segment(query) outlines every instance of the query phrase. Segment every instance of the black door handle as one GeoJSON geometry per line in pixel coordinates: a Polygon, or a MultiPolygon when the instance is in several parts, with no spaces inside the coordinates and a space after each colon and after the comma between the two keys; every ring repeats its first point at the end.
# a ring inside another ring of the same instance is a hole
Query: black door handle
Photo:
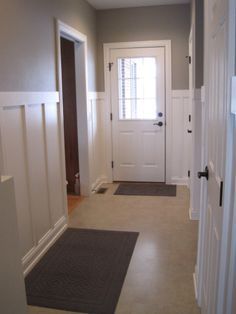
{"type": "Polygon", "coordinates": [[[205,171],[201,172],[198,172],[198,177],[199,179],[203,177],[205,177],[208,181],[209,177],[209,171],[207,165],[205,168],[205,171]]]}
{"type": "Polygon", "coordinates": [[[160,127],[163,126],[163,122],[160,122],[152,124],[155,126],[155,125],[160,127]]]}
{"type": "Polygon", "coordinates": [[[191,132],[193,131],[188,129],[187,132],[189,133],[193,133],[191,132]]]}

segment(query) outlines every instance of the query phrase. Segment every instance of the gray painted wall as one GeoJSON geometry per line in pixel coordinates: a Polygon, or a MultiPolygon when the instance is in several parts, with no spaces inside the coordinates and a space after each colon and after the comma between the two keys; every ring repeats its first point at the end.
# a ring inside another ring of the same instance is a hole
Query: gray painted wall
{"type": "Polygon", "coordinates": [[[190,28],[190,5],[186,5],[156,6],[152,7],[132,8],[125,9],[103,10],[97,12],[98,46],[98,77],[98,91],[104,91],[103,51],[103,43],[134,41],[151,40],[165,40],[170,39],[172,42],[172,70],[173,74],[172,79],[172,89],[188,89],[189,84],[188,71],[188,65],[186,57],[188,54],[188,44],[190,28]]]}
{"type": "Polygon", "coordinates": [[[86,34],[88,38],[88,53],[89,91],[104,91],[103,54],[103,43],[107,42],[170,39],[172,43],[172,51],[173,89],[188,89],[188,66],[185,57],[188,53],[188,41],[190,22],[190,5],[183,5],[163,6],[96,11],[84,0],[2,0],[0,14],[0,40],[1,44],[0,55],[0,91],[54,91],[57,87],[56,66],[55,19],[57,18],[86,34]],[[97,80],[98,84],[96,84],[96,69],[97,71],[97,80]],[[99,64],[96,66],[96,59],[99,64]]]}
{"type": "Polygon", "coordinates": [[[197,89],[201,88],[204,84],[203,73],[204,65],[203,67],[204,61],[204,7],[203,0],[197,0],[196,3],[196,65],[195,82],[195,86],[197,89]]]}
{"type": "Polygon", "coordinates": [[[195,56],[195,71],[194,84],[194,88],[199,89],[204,85],[204,77],[203,73],[204,67],[204,5],[203,0],[192,0],[191,5],[191,25],[195,25],[195,44],[194,42],[195,50],[194,54],[195,56]]]}
{"type": "Polygon", "coordinates": [[[55,33],[55,17],[86,34],[88,38],[88,49],[89,91],[96,91],[96,11],[84,0],[2,0],[0,8],[0,46],[0,91],[56,91],[56,56],[55,33]]]}

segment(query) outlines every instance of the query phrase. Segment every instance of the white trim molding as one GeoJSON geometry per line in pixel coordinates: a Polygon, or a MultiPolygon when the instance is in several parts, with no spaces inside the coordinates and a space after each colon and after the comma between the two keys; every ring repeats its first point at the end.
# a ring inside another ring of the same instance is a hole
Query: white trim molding
{"type": "Polygon", "coordinates": [[[56,225],[55,229],[54,231],[50,230],[42,240],[39,244],[38,247],[36,247],[32,250],[25,256],[22,259],[22,263],[24,271],[24,276],[28,276],[27,275],[34,267],[38,262],[46,253],[49,249],[57,240],[64,232],[67,228],[68,226],[66,221],[63,217],[56,225]]]}
{"type": "Polygon", "coordinates": [[[187,176],[183,177],[171,177],[171,184],[173,185],[188,186],[188,180],[189,180],[187,176]]]}
{"type": "Polygon", "coordinates": [[[202,136],[202,107],[203,103],[202,101],[203,93],[203,89],[196,89],[190,92],[190,105],[192,109],[192,130],[193,134],[192,138],[191,153],[192,158],[191,167],[190,188],[190,204],[189,215],[191,220],[200,220],[200,208],[201,186],[201,182],[197,176],[198,171],[201,171],[202,165],[201,166],[202,152],[202,148],[201,144],[202,136]]]}
{"type": "Polygon", "coordinates": [[[100,176],[92,185],[92,191],[93,193],[97,191],[101,185],[106,184],[108,181],[106,176],[100,176]]]}
{"type": "Polygon", "coordinates": [[[19,313],[24,314],[28,313],[27,306],[24,280],[22,271],[22,267],[20,255],[18,226],[17,219],[17,213],[15,199],[14,182],[12,177],[0,176],[0,211],[1,215],[0,224],[0,248],[1,254],[0,265],[1,273],[0,288],[1,294],[0,301],[1,313],[9,314],[14,313],[19,313]]]}
{"type": "Polygon", "coordinates": [[[184,89],[182,90],[172,90],[172,98],[185,98],[189,99],[189,91],[188,89],[184,89]]]}
{"type": "MultiPolygon", "coordinates": [[[[89,140],[90,142],[90,132],[89,128],[90,120],[89,102],[88,95],[87,62],[88,58],[87,49],[87,36],[82,33],[59,20],[56,20],[57,51],[58,88],[60,95],[61,110],[62,114],[61,119],[63,124],[63,96],[62,79],[61,56],[61,45],[60,38],[64,37],[75,42],[75,61],[76,83],[77,116],[78,124],[78,135],[79,157],[80,179],[80,183],[81,195],[88,196],[91,192],[92,178],[91,173],[92,161],[89,140]],[[84,131],[79,132],[80,129],[84,131]]],[[[63,136],[63,151],[64,149],[64,134],[63,136]]],[[[65,160],[65,151],[64,151],[63,157],[65,160]]]]}
{"type": "Polygon", "coordinates": [[[184,185],[188,186],[189,179],[188,176],[188,170],[190,170],[189,162],[190,158],[189,152],[190,150],[189,146],[191,134],[187,133],[188,126],[189,120],[190,109],[189,94],[189,90],[173,90],[172,93],[171,118],[170,122],[172,131],[170,140],[171,146],[171,184],[184,185]]]}
{"type": "Polygon", "coordinates": [[[67,227],[67,214],[66,183],[64,173],[64,165],[62,141],[61,107],[59,101],[59,92],[0,92],[0,173],[13,176],[15,188],[16,207],[18,218],[19,240],[23,269],[25,275],[29,271],[47,249],[67,227]]]}
{"type": "Polygon", "coordinates": [[[18,105],[35,104],[35,102],[40,103],[58,103],[59,101],[59,93],[57,92],[0,92],[0,106],[5,106],[3,107],[18,105]]]}
{"type": "Polygon", "coordinates": [[[195,273],[193,273],[193,279],[194,289],[195,299],[197,300],[198,299],[197,290],[197,274],[195,273]]]}
{"type": "Polygon", "coordinates": [[[164,40],[162,41],[145,41],[129,42],[111,43],[107,43],[103,45],[104,49],[104,65],[105,87],[105,123],[106,133],[105,137],[106,149],[106,170],[108,182],[113,182],[113,175],[111,166],[112,156],[112,130],[110,118],[110,113],[112,112],[111,105],[111,91],[110,73],[108,68],[108,64],[110,61],[110,51],[113,49],[138,48],[165,47],[165,59],[166,81],[166,121],[167,125],[166,130],[166,183],[171,183],[171,156],[172,152],[171,143],[172,126],[171,122],[172,118],[171,119],[172,87],[171,56],[171,40],[164,40]]]}
{"type": "Polygon", "coordinates": [[[200,218],[200,210],[198,209],[194,209],[190,207],[189,212],[189,216],[190,220],[199,220],[200,218]]]}
{"type": "Polygon", "coordinates": [[[90,117],[89,130],[90,137],[89,144],[90,142],[91,165],[91,192],[96,191],[100,185],[107,182],[107,179],[105,167],[105,132],[104,123],[105,125],[104,118],[105,114],[104,101],[104,93],[94,92],[89,92],[88,97],[90,117]]]}
{"type": "Polygon", "coordinates": [[[87,37],[83,34],[60,21],[57,21],[58,58],[58,78],[61,103],[63,102],[62,93],[61,61],[60,48],[60,36],[64,37],[75,42],[76,78],[77,111],[78,127],[78,141],[79,151],[80,177],[81,195],[87,196],[91,194],[98,186],[107,181],[104,169],[104,132],[104,93],[100,92],[89,92],[87,85],[87,37]]]}
{"type": "Polygon", "coordinates": [[[99,100],[103,100],[104,102],[105,98],[105,93],[103,92],[88,92],[88,97],[90,101],[93,100],[97,100],[95,101],[99,100]]]}

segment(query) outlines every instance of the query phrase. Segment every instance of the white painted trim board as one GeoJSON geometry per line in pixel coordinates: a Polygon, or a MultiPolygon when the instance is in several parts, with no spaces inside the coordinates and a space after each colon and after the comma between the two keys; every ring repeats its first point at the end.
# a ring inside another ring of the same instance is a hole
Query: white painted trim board
{"type": "MultiPolygon", "coordinates": [[[[78,128],[78,137],[80,172],[81,195],[88,196],[91,192],[91,154],[89,144],[89,119],[90,121],[88,90],[88,82],[87,75],[88,77],[87,62],[88,58],[87,47],[87,36],[59,20],[56,20],[57,54],[57,66],[58,72],[57,76],[58,82],[58,89],[60,94],[61,104],[61,122],[63,127],[63,95],[62,80],[61,57],[61,47],[60,38],[64,37],[75,42],[75,58],[76,80],[77,110],[78,128]],[[84,132],[79,132],[80,127],[84,132]]],[[[62,128],[63,135],[62,139],[63,143],[63,157],[65,162],[64,133],[64,128],[62,128]]],[[[64,168],[64,177],[66,177],[65,170],[64,168]]]]}
{"type": "Polygon", "coordinates": [[[5,107],[17,106],[21,105],[36,104],[58,103],[59,101],[59,93],[57,92],[0,92],[0,106],[5,107]]]}

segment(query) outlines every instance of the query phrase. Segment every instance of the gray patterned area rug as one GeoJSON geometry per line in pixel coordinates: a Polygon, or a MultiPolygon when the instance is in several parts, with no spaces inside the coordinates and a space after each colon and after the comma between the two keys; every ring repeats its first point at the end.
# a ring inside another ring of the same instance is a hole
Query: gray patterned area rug
{"type": "Polygon", "coordinates": [[[164,183],[142,183],[131,182],[127,183],[120,183],[117,189],[114,194],[117,195],[124,195],[143,196],[162,196],[175,197],[176,195],[176,185],[168,185],[164,183]]]}
{"type": "Polygon", "coordinates": [[[27,301],[29,305],[58,309],[69,311],[98,314],[110,314],[114,313],[133,252],[139,233],[133,232],[107,231],[100,230],[76,229],[69,228],[65,232],[49,250],[25,279],[27,301]]]}

